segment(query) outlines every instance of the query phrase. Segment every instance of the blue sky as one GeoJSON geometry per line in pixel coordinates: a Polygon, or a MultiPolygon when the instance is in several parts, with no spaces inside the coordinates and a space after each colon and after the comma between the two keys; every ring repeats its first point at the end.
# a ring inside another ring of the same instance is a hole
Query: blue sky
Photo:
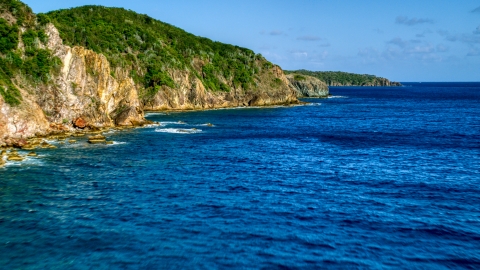
{"type": "Polygon", "coordinates": [[[372,74],[398,81],[480,81],[480,0],[440,0],[432,1],[402,0],[365,1],[353,0],[303,0],[299,1],[285,0],[241,0],[205,0],[201,1],[187,0],[128,0],[62,0],[24,0],[37,13],[90,4],[121,7],[145,14],[183,29],[196,35],[207,37],[214,40],[250,48],[285,69],[304,69],[326,71],[341,71],[372,74]]]}

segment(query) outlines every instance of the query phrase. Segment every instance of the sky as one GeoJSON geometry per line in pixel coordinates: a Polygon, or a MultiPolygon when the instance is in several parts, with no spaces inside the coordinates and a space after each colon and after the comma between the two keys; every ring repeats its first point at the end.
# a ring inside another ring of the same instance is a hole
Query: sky
{"type": "Polygon", "coordinates": [[[141,13],[181,28],[193,34],[209,38],[213,40],[245,47],[262,54],[265,58],[287,70],[305,69],[316,71],[341,71],[365,74],[371,74],[402,82],[453,81],[480,81],[480,0],[440,0],[430,1],[408,0],[337,0],[241,0],[155,0],[23,0],[37,13],[85,5],[100,5],[114,7],[121,7],[141,13]]]}

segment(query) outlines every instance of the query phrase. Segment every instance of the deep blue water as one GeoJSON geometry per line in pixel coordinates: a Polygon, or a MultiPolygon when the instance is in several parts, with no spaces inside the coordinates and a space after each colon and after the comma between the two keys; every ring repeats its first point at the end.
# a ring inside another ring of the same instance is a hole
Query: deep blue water
{"type": "Polygon", "coordinates": [[[313,105],[283,108],[236,109],[150,115],[148,119],[163,122],[162,126],[145,128],[106,134],[118,144],[110,146],[89,145],[84,142],[54,150],[39,150],[40,157],[29,159],[21,165],[10,165],[0,170],[0,265],[2,269],[305,269],[319,268],[418,269],[480,268],[480,83],[406,83],[406,87],[382,88],[331,87],[331,99],[307,99],[313,105]],[[180,128],[190,133],[178,133],[180,128]],[[212,122],[214,127],[203,126],[212,122]]]}

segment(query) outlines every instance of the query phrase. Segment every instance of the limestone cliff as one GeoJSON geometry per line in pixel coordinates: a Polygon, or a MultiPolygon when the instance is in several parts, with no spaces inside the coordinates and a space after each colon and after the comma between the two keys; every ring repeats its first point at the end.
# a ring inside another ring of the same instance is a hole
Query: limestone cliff
{"type": "Polygon", "coordinates": [[[322,81],[314,77],[309,76],[305,75],[294,74],[290,74],[286,76],[291,86],[296,92],[298,97],[327,97],[329,94],[329,89],[327,85],[322,81]]]}

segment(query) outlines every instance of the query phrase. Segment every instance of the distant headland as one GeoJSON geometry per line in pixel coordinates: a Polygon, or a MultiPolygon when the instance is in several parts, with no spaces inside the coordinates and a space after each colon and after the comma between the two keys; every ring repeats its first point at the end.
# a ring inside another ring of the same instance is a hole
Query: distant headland
{"type": "Polygon", "coordinates": [[[351,73],[336,71],[310,71],[301,69],[303,70],[289,71],[285,71],[286,74],[295,74],[311,76],[316,78],[324,82],[329,86],[402,86],[402,84],[398,82],[394,82],[384,78],[366,74],[359,74],[351,73]]]}

